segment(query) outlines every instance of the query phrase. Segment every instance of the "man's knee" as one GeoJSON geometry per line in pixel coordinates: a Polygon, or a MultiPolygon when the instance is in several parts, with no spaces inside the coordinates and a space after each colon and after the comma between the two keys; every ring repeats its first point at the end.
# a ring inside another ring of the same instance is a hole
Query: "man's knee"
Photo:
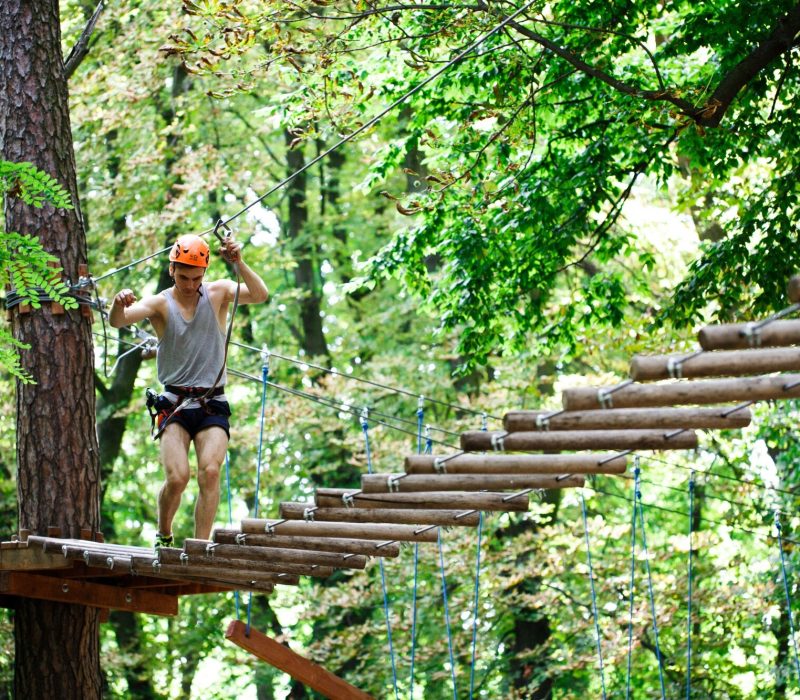
{"type": "Polygon", "coordinates": [[[214,488],[218,486],[220,478],[221,464],[215,462],[205,465],[201,465],[198,469],[198,481],[200,488],[214,488]]]}
{"type": "Polygon", "coordinates": [[[167,469],[165,482],[168,489],[175,491],[183,492],[187,486],[189,481],[189,475],[188,470],[167,469]]]}

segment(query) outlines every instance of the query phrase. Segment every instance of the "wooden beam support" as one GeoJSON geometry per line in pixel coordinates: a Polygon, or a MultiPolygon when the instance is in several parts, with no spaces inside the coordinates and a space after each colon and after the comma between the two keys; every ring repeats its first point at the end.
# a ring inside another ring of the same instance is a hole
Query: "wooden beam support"
{"type": "Polygon", "coordinates": [[[260,659],[288,674],[296,680],[332,700],[372,700],[372,696],[358,689],[316,664],[297,654],[287,647],[251,628],[248,633],[247,627],[243,622],[236,620],[231,622],[226,632],[226,638],[260,659]]]}
{"type": "Polygon", "coordinates": [[[0,576],[0,593],[30,598],[101,608],[115,609],[159,615],[174,616],[178,611],[177,597],[134,588],[125,588],[85,581],[23,572],[2,572],[0,576]]]}
{"type": "Polygon", "coordinates": [[[755,331],[753,323],[744,323],[711,325],[701,329],[698,335],[699,343],[704,350],[724,350],[743,349],[755,347],[787,346],[800,344],[800,320],[775,320],[755,331]]]}
{"type": "MultiPolygon", "coordinates": [[[[316,508],[310,516],[314,520],[331,522],[358,529],[350,530],[357,537],[374,540],[383,539],[382,526],[392,527],[398,535],[387,538],[407,542],[424,542],[428,540],[414,538],[408,539],[402,535],[406,532],[410,533],[420,525],[442,525],[446,527],[457,525],[464,527],[477,527],[480,517],[477,513],[463,516],[463,510],[391,508],[378,511],[352,508],[345,508],[340,505],[335,508],[316,508]],[[402,528],[408,526],[407,531],[402,528]]],[[[280,511],[281,517],[290,520],[304,520],[306,512],[309,508],[315,508],[314,503],[291,503],[287,501],[281,503],[280,511]]],[[[436,542],[436,533],[434,533],[431,542],[436,542]]]]}
{"type": "MultiPolygon", "coordinates": [[[[278,533],[314,537],[322,539],[330,537],[352,537],[360,539],[385,541],[390,540],[418,542],[436,542],[437,538],[436,532],[417,533],[421,524],[393,524],[388,520],[386,524],[375,523],[341,522],[320,516],[320,520],[308,521],[302,518],[306,504],[283,504],[303,506],[292,513],[285,513],[287,520],[269,520],[247,519],[242,522],[242,531],[246,533],[260,534],[265,532],[266,523],[273,525],[278,533]]],[[[327,513],[330,509],[320,509],[320,513],[327,513]]],[[[453,518],[451,514],[447,522],[453,518]]],[[[347,509],[348,514],[353,509],[347,509]]],[[[344,509],[334,509],[339,511],[344,509]]]]}
{"type": "Polygon", "coordinates": [[[461,434],[461,448],[467,451],[486,451],[496,449],[500,451],[534,451],[567,450],[574,451],[603,449],[632,450],[650,450],[695,449],[698,444],[697,435],[692,431],[684,431],[679,433],[650,430],[597,430],[593,431],[517,432],[507,434],[488,431],[469,431],[461,434]]]}
{"type": "Polygon", "coordinates": [[[367,560],[366,556],[294,549],[287,549],[254,547],[243,545],[231,545],[210,543],[205,540],[187,539],[184,544],[184,550],[189,556],[196,555],[213,557],[223,563],[227,558],[242,559],[249,559],[274,565],[291,564],[338,568],[365,569],[367,560]]]}
{"type": "Polygon", "coordinates": [[[395,492],[406,493],[440,491],[520,491],[524,489],[546,490],[579,487],[583,487],[585,479],[581,476],[566,474],[560,476],[550,475],[515,475],[441,474],[425,475],[391,474],[362,475],[362,490],[366,493],[386,493],[395,492]]]}
{"type": "Polygon", "coordinates": [[[399,544],[382,544],[374,540],[291,536],[272,534],[265,534],[263,530],[260,534],[246,534],[238,531],[222,530],[215,530],[212,536],[214,542],[222,544],[243,545],[271,548],[307,549],[311,550],[393,558],[399,556],[400,550],[399,544]]]}
{"type": "Polygon", "coordinates": [[[691,429],[734,429],[748,426],[751,421],[751,413],[747,408],[725,417],[725,412],[729,407],[715,407],[713,408],[642,408],[618,409],[613,411],[601,410],[551,412],[543,411],[513,411],[506,414],[503,419],[504,429],[509,432],[527,432],[541,430],[561,431],[566,430],[581,430],[646,429],[669,430],[686,428],[691,429]]]}
{"type": "Polygon", "coordinates": [[[11,571],[61,569],[71,568],[73,563],[59,554],[47,554],[41,549],[24,546],[20,548],[0,550],[0,571],[11,571]]]}
{"type": "Polygon", "coordinates": [[[638,354],[631,360],[630,373],[631,378],[637,381],[648,381],[675,378],[684,378],[742,376],[796,371],[800,370],[800,348],[780,348],[754,349],[647,356],[638,354]]]}
{"type": "Polygon", "coordinates": [[[523,512],[529,508],[529,499],[527,494],[478,493],[461,492],[425,493],[363,494],[357,489],[318,488],[316,492],[316,503],[321,507],[340,507],[351,500],[353,509],[393,508],[412,509],[434,509],[441,508],[450,510],[503,511],[523,512]]]}
{"type": "Polygon", "coordinates": [[[796,398],[800,397],[800,374],[786,374],[774,376],[696,381],[682,380],[667,384],[654,384],[650,385],[630,384],[620,388],[612,387],[577,388],[565,390],[562,395],[564,407],[570,411],[602,408],[602,396],[606,396],[606,407],[623,408],[650,406],[667,406],[701,404],[712,404],[796,398]]]}

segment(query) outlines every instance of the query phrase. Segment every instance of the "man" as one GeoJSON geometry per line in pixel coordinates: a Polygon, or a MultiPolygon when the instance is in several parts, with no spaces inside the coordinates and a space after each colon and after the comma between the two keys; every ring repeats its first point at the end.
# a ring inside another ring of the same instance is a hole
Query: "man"
{"type": "MultiPolygon", "coordinates": [[[[158,378],[166,391],[156,400],[159,409],[160,455],[166,478],[158,496],[158,527],[156,547],[173,545],[172,524],[190,477],[188,455],[190,444],[194,443],[197,460],[199,494],[195,507],[195,538],[209,539],[218,506],[220,468],[225,458],[229,437],[229,408],[225,395],[225,339],[228,310],[237,293],[237,283],[228,279],[204,282],[205,273],[210,261],[209,245],[197,235],[183,235],[177,239],[170,253],[169,273],[174,283],[171,288],[139,300],[130,289],[122,289],[114,298],[109,316],[110,324],[117,328],[149,319],[158,337],[157,364],[158,378]]],[[[240,304],[266,302],[269,292],[262,279],[242,261],[240,244],[229,236],[222,243],[220,253],[230,262],[238,265],[241,282],[238,300],[240,304]]]]}

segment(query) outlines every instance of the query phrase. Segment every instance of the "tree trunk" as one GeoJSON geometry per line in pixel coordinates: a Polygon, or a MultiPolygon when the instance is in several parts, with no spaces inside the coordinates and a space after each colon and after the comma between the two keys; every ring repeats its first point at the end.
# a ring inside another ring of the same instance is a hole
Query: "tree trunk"
{"type": "MultiPolygon", "coordinates": [[[[94,418],[93,359],[90,322],[78,312],[52,316],[48,304],[27,314],[13,313],[12,330],[16,338],[31,346],[21,354],[22,366],[34,377],[36,384],[17,384],[18,524],[36,534],[45,534],[49,525],[59,526],[66,536],[78,536],[80,528],[98,529],[100,476],[94,418]]],[[[11,231],[39,236],[47,250],[60,257],[67,278],[78,280],[78,265],[86,262],[85,237],[79,209],[66,83],[60,45],[59,5],[56,0],[5,0],[0,7],[0,140],[4,160],[30,162],[54,176],[70,191],[76,209],[56,212],[50,205],[37,209],[12,198],[5,202],[6,227],[11,231]]],[[[100,698],[98,609],[21,598],[15,616],[15,685],[18,698],[100,698]]]]}
{"type": "MultiPolygon", "coordinates": [[[[321,286],[319,264],[320,253],[317,246],[310,241],[309,233],[305,230],[308,216],[306,189],[307,176],[303,173],[294,178],[287,187],[288,193],[288,223],[287,232],[292,244],[292,252],[297,264],[294,272],[296,288],[303,293],[300,299],[301,336],[300,340],[303,348],[310,357],[329,357],[329,351],[323,329],[321,313],[321,286]]],[[[287,149],[287,165],[289,174],[297,171],[304,163],[302,147],[295,149],[287,149]]],[[[287,130],[285,138],[288,147],[294,137],[287,130]]]]}

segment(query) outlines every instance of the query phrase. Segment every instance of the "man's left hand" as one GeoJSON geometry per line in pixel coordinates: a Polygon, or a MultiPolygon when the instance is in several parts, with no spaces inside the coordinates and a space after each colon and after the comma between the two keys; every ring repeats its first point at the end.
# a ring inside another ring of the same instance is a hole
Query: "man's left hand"
{"type": "Polygon", "coordinates": [[[232,238],[229,237],[224,240],[220,247],[220,253],[230,264],[235,264],[241,261],[241,244],[232,238]]]}

